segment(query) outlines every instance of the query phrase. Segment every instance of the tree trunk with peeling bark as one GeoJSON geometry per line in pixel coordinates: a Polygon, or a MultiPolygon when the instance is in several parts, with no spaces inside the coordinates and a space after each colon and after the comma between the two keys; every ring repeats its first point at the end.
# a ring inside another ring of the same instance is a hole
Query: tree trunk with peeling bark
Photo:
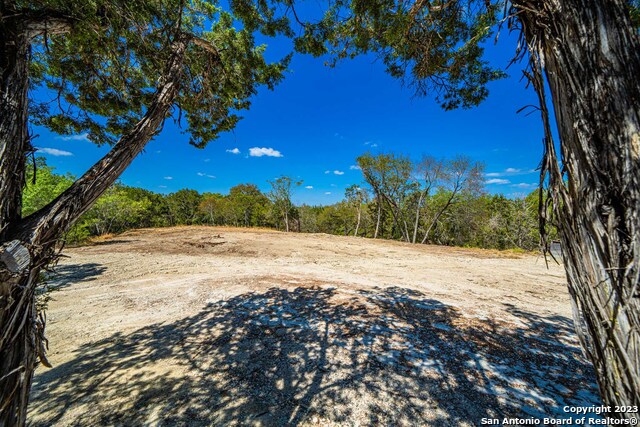
{"type": "MultiPolygon", "coordinates": [[[[546,156],[543,173],[547,173],[555,214],[561,234],[563,258],[575,313],[577,330],[587,354],[594,365],[604,403],[613,406],[640,406],[640,233],[640,53],[640,40],[629,19],[628,6],[624,1],[570,0],[518,1],[513,4],[532,58],[534,82],[545,113],[543,72],[548,82],[559,130],[564,170],[560,170],[547,120],[545,124],[546,156]]],[[[619,417],[637,417],[637,413],[615,413],[619,417]]]]}
{"type": "MultiPolygon", "coordinates": [[[[28,80],[29,44],[24,28],[10,22],[0,28],[0,39],[2,43],[0,54],[0,68],[2,72],[0,110],[0,242],[8,242],[12,227],[20,219],[22,190],[24,184],[26,156],[30,150],[28,131],[27,98],[28,80]]],[[[2,395],[0,402],[0,426],[19,424],[24,424],[26,417],[26,403],[22,405],[12,404],[17,400],[27,402],[32,373],[36,363],[35,330],[35,313],[33,301],[33,280],[38,274],[38,270],[21,274],[4,268],[6,261],[0,264],[0,391],[2,395]]],[[[6,251],[6,245],[2,246],[2,253],[6,251]]]]}
{"type": "Polygon", "coordinates": [[[381,220],[382,214],[382,201],[379,195],[376,197],[377,201],[377,214],[376,225],[373,238],[376,239],[378,235],[380,227],[381,220]]]}
{"type": "Polygon", "coordinates": [[[37,316],[34,296],[41,269],[53,260],[56,243],[70,227],[120,175],[159,130],[168,114],[178,92],[183,60],[188,38],[179,36],[172,46],[173,53],[153,99],[141,120],[119,139],[111,150],[68,189],[43,209],[24,219],[19,216],[26,156],[31,150],[27,133],[27,94],[29,50],[28,38],[16,30],[17,37],[9,38],[14,34],[5,24],[2,28],[2,97],[0,117],[0,231],[1,242],[9,242],[27,253],[27,267],[16,268],[6,245],[1,246],[0,279],[0,426],[24,425],[30,387],[34,369],[38,361],[48,364],[44,355],[44,319],[37,316]],[[20,179],[11,176],[17,174],[20,179]]]}

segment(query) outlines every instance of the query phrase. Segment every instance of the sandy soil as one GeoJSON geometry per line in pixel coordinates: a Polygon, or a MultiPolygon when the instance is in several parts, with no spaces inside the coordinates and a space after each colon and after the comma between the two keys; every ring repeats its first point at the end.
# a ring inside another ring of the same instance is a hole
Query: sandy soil
{"type": "Polygon", "coordinates": [[[570,307],[562,268],[552,264],[548,270],[542,257],[490,251],[458,249],[337,236],[201,227],[134,231],[79,248],[67,249],[51,285],[58,288],[49,304],[48,323],[51,369],[37,368],[29,417],[32,425],[479,425],[482,417],[564,417],[563,405],[599,405],[592,369],[582,358],[573,330],[570,307]]]}

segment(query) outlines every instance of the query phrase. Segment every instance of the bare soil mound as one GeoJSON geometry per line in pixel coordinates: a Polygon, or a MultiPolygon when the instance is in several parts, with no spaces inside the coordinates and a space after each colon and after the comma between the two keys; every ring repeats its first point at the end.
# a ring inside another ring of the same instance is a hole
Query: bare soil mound
{"type": "Polygon", "coordinates": [[[130,232],[86,247],[69,249],[51,285],[58,287],[48,313],[51,369],[37,369],[29,418],[32,425],[280,425],[479,425],[482,418],[527,417],[565,417],[564,405],[587,406],[599,404],[591,366],[582,358],[573,329],[563,269],[556,265],[547,269],[542,258],[501,252],[412,245],[358,238],[205,227],[184,227],[130,232]]]}

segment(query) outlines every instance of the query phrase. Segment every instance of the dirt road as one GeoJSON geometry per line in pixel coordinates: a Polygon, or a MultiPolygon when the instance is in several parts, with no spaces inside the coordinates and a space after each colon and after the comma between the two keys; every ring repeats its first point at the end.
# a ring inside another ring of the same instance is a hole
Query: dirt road
{"type": "Polygon", "coordinates": [[[564,405],[586,406],[599,404],[592,369],[582,358],[573,329],[569,302],[561,266],[546,268],[543,258],[490,251],[425,246],[350,237],[202,227],[131,231],[87,247],[68,249],[52,285],[58,287],[48,308],[48,332],[52,369],[38,368],[33,389],[29,420],[34,425],[479,425],[482,418],[525,417],[566,417],[564,405]]]}

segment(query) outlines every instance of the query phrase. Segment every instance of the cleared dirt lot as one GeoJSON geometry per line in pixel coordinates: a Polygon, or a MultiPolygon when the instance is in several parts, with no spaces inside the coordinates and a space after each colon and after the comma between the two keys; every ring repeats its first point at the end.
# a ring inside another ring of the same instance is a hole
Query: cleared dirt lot
{"type": "Polygon", "coordinates": [[[414,245],[350,237],[202,227],[131,231],[91,246],[67,250],[52,284],[59,287],[48,307],[48,332],[52,369],[38,368],[29,412],[32,425],[478,425],[484,417],[565,417],[563,405],[587,406],[599,404],[591,366],[583,360],[574,333],[563,268],[552,264],[548,270],[542,258],[497,252],[414,245]]]}

